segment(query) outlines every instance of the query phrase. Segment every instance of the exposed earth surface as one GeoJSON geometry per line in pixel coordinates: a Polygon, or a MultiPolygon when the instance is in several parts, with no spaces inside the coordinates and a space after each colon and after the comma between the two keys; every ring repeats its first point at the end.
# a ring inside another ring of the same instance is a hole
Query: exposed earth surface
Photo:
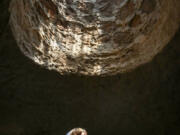
{"type": "Polygon", "coordinates": [[[0,3],[0,86],[0,135],[64,135],[73,128],[80,127],[87,129],[89,135],[148,135],[180,135],[180,70],[180,30],[169,43],[162,52],[155,57],[153,61],[138,68],[128,73],[105,77],[93,77],[77,76],[73,75],[69,76],[62,76],[54,71],[50,71],[39,66],[34,63],[22,54],[16,44],[8,24],[9,15],[8,10],[8,6],[9,0],[1,0],[0,3]]]}

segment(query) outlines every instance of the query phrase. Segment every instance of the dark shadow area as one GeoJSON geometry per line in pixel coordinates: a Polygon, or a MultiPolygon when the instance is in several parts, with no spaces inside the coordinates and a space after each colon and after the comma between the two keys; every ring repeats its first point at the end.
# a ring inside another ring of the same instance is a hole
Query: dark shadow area
{"type": "Polygon", "coordinates": [[[180,30],[165,49],[149,63],[129,73],[108,77],[98,77],[68,76],[60,76],[57,72],[47,70],[35,64],[21,53],[11,33],[8,23],[8,0],[2,0],[0,3],[0,9],[1,13],[0,18],[0,135],[65,135],[66,132],[75,127],[81,127],[87,129],[89,135],[164,135],[180,135],[180,111],[179,109],[180,103],[180,30]]]}

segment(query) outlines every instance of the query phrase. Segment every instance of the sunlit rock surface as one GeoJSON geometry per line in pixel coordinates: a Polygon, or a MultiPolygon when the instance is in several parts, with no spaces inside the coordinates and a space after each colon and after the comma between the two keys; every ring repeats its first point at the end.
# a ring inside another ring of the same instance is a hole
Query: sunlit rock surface
{"type": "Polygon", "coordinates": [[[178,28],[180,21],[180,0],[98,0],[20,0],[12,0],[9,8],[11,13],[10,20],[11,27],[18,44],[23,53],[37,63],[46,67],[46,68],[55,70],[62,74],[67,74],[71,73],[75,74],[92,75],[110,75],[129,71],[151,60],[168,42],[173,36],[178,28]]]}

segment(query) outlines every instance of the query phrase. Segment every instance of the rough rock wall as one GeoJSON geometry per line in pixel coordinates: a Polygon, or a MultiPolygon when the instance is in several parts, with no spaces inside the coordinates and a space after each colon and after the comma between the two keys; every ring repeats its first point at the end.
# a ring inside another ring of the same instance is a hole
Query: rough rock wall
{"type": "Polygon", "coordinates": [[[36,65],[30,60],[22,55],[11,33],[8,23],[8,4],[9,0],[1,0],[0,3],[0,86],[0,135],[64,135],[71,129],[75,127],[82,127],[86,129],[90,135],[131,135],[180,135],[180,112],[179,108],[180,104],[180,48],[180,32],[178,32],[171,42],[168,45],[152,62],[141,67],[129,73],[104,78],[96,77],[61,76],[57,72],[46,70],[36,65]]]}
{"type": "Polygon", "coordinates": [[[53,69],[62,74],[70,73],[90,75],[109,75],[126,72],[138,66],[150,61],[170,40],[177,30],[180,22],[180,8],[177,7],[180,5],[180,0],[99,0],[45,0],[12,0],[10,8],[11,15],[10,20],[13,32],[16,40],[23,53],[37,63],[44,66],[49,69],[53,69]]]}

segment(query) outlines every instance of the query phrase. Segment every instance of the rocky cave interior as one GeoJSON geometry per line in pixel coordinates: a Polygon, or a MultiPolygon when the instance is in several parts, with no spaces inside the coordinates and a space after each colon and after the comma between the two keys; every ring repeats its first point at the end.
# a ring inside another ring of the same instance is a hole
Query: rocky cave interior
{"type": "Polygon", "coordinates": [[[180,135],[180,70],[180,30],[164,49],[150,62],[130,72],[107,77],[92,77],[71,75],[61,76],[56,72],[45,69],[35,64],[21,53],[12,35],[8,22],[9,18],[8,5],[10,0],[1,0],[0,3],[0,86],[0,135],[65,135],[71,128],[80,127],[87,129],[89,135],[144,135],[180,135]]]}

